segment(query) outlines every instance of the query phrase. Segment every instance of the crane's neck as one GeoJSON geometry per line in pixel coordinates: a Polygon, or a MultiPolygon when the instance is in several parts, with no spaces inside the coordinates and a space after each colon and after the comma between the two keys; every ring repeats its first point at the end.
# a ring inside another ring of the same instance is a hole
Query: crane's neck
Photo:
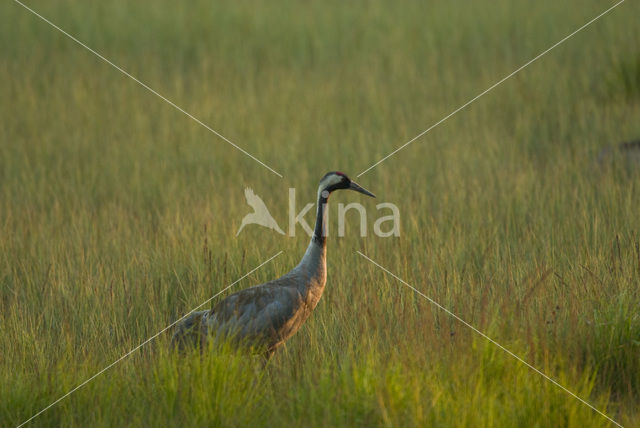
{"type": "Polygon", "coordinates": [[[308,279],[307,287],[313,288],[318,290],[317,296],[318,300],[326,281],[326,248],[327,220],[328,212],[327,207],[328,193],[322,193],[322,188],[318,189],[317,206],[317,213],[314,231],[308,247],[300,263],[299,267],[308,279]]]}
{"type": "Polygon", "coordinates": [[[317,212],[315,226],[311,244],[316,243],[322,247],[326,247],[326,239],[328,232],[328,208],[327,204],[328,202],[329,192],[320,188],[318,189],[317,200],[317,212]]]}

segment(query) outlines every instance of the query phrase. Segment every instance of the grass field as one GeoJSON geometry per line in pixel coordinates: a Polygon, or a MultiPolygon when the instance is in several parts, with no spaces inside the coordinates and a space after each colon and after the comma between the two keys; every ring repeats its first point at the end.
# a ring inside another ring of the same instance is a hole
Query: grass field
{"type": "MultiPolygon", "coordinates": [[[[542,1],[406,2],[400,7],[381,2],[173,2],[92,2],[31,0],[28,5],[281,173],[280,179],[12,1],[0,6],[0,425],[14,427],[280,250],[285,252],[226,293],[274,278],[296,265],[309,240],[300,227],[292,238],[253,225],[234,236],[248,208],[242,190],[250,186],[263,198],[282,227],[286,227],[288,187],[295,187],[300,207],[314,198],[318,179],[328,170],[342,170],[353,176],[615,3],[606,1],[542,1]]],[[[262,371],[257,362],[229,351],[179,357],[168,352],[168,334],[155,340],[33,420],[32,426],[411,426],[609,426],[611,422],[520,363],[355,253],[363,252],[625,426],[640,426],[640,173],[620,168],[599,168],[594,159],[603,146],[640,137],[640,6],[630,0],[356,181],[401,209],[400,238],[360,237],[355,213],[344,237],[329,237],[327,290],[312,317],[262,371]]],[[[368,208],[369,230],[377,215],[374,201],[346,191],[332,197],[332,222],[338,202],[360,202],[368,208]]]]}

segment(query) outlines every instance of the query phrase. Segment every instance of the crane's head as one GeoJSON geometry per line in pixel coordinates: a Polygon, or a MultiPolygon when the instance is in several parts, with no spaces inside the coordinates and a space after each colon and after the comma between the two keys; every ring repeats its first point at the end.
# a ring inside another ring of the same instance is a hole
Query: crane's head
{"type": "Polygon", "coordinates": [[[320,197],[328,198],[329,194],[335,190],[346,189],[353,190],[375,198],[374,194],[363,188],[353,181],[345,174],[341,172],[335,171],[326,174],[320,181],[318,192],[320,197]]]}

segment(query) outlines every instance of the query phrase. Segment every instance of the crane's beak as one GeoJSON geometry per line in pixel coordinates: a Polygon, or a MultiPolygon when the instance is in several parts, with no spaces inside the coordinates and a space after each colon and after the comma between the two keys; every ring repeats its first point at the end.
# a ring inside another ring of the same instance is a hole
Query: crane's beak
{"type": "Polygon", "coordinates": [[[374,194],[363,188],[356,183],[352,181],[351,182],[349,188],[351,190],[357,191],[358,192],[375,198],[376,197],[374,194]]]}

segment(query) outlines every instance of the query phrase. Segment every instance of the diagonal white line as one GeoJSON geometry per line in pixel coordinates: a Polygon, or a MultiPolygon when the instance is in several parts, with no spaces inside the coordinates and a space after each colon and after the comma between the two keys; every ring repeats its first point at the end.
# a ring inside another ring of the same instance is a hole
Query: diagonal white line
{"type": "Polygon", "coordinates": [[[599,414],[621,428],[623,426],[568,389],[558,382],[527,362],[523,359],[488,336],[463,319],[423,293],[402,279],[361,252],[356,250],[358,254],[388,274],[426,299],[431,303],[469,328],[479,335],[499,348],[517,360],[549,381],[586,405],[599,414]]]}
{"type": "Polygon", "coordinates": [[[28,419],[21,423],[18,428],[26,424],[46,411],[99,376],[103,373],[108,370],[169,329],[184,319],[195,311],[215,298],[245,278],[284,252],[280,251],[235,281],[213,296],[194,308],[183,316],[171,324],[161,330],[122,356],[101,370],[60,397],[44,408],[33,415],[28,419]]]}
{"type": "Polygon", "coordinates": [[[410,140],[387,155],[357,175],[359,177],[383,162],[421,137],[474,102],[507,80],[540,58],[581,31],[614,9],[626,0],[622,0],[617,3],[580,27],[576,30],[565,37],[524,64],[489,87],[429,127],[410,140]]]}
{"type": "Polygon", "coordinates": [[[272,168],[245,150],[234,143],[226,137],[209,126],[185,110],[138,79],[93,49],[88,46],[41,15],[18,0],[13,0],[18,4],[54,28],[116,69],[126,76],[133,80],[141,86],[161,99],[176,109],[238,150],[275,174],[282,178],[284,177],[272,168]]]}

